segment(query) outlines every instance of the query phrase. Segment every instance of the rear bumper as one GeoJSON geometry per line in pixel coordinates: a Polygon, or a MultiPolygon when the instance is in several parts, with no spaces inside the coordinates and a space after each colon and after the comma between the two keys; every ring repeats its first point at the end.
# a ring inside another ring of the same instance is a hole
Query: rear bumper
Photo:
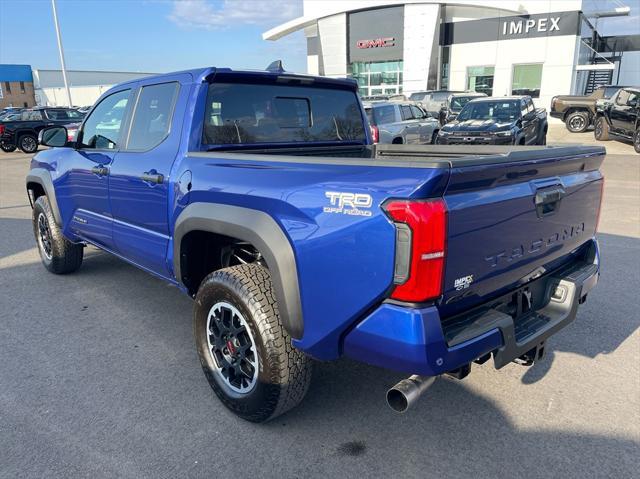
{"type": "Polygon", "coordinates": [[[503,296],[456,317],[441,320],[437,308],[433,306],[418,309],[384,303],[356,326],[344,339],[344,355],[374,365],[410,374],[433,376],[460,368],[488,354],[493,354],[495,368],[499,368],[528,353],[543,348],[545,340],[575,320],[578,306],[597,283],[599,275],[599,253],[597,241],[593,238],[582,254],[558,270],[535,280],[503,296]],[[522,307],[522,298],[527,298],[530,308],[522,307]]]}

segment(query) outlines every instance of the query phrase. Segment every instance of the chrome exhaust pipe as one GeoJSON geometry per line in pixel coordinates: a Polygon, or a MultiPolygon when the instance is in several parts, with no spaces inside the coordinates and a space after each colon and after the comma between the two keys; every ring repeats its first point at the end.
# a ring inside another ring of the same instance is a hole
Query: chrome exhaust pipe
{"type": "Polygon", "coordinates": [[[389,406],[395,411],[403,414],[428,388],[434,384],[437,376],[428,376],[413,375],[408,378],[401,381],[387,391],[386,399],[389,406]]]}

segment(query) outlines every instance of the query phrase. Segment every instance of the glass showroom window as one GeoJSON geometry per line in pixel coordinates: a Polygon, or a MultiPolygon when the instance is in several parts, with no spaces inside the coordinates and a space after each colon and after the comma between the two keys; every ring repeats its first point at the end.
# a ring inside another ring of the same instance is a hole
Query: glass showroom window
{"type": "Polygon", "coordinates": [[[511,95],[529,95],[533,98],[539,98],[540,94],[542,72],[543,64],[523,64],[513,66],[512,86],[511,95]]]}
{"type": "Polygon", "coordinates": [[[403,61],[385,61],[383,62],[354,62],[349,65],[350,76],[358,82],[360,96],[382,95],[390,95],[402,93],[402,73],[403,61]]]}
{"type": "Polygon", "coordinates": [[[474,92],[484,93],[488,96],[492,96],[494,76],[494,66],[479,66],[475,67],[467,67],[467,90],[476,91],[474,92]]]}

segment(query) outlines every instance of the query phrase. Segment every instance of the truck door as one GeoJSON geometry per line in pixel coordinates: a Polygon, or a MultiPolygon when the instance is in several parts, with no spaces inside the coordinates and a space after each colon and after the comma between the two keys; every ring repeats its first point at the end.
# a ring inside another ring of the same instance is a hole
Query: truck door
{"type": "Polygon", "coordinates": [[[134,94],[135,100],[128,134],[124,147],[117,155],[112,166],[109,188],[109,194],[113,215],[113,231],[115,251],[125,258],[142,267],[165,277],[169,276],[166,254],[169,241],[169,205],[171,169],[179,149],[182,120],[182,114],[177,114],[179,98],[184,104],[187,95],[186,88],[181,88],[178,77],[165,79],[163,83],[142,85],[134,94]]]}
{"type": "Polygon", "coordinates": [[[415,144],[419,142],[419,130],[420,126],[418,120],[414,116],[412,111],[409,105],[400,105],[400,110],[402,122],[402,134],[404,138],[404,142],[408,144],[415,144]]]}
{"type": "Polygon", "coordinates": [[[535,143],[537,139],[538,121],[534,106],[530,98],[526,100],[521,100],[521,108],[523,128],[525,135],[525,144],[531,144],[535,143]]]}
{"type": "Polygon", "coordinates": [[[616,132],[625,134],[625,130],[629,129],[628,124],[629,120],[628,115],[629,111],[633,109],[627,103],[634,98],[638,98],[631,92],[622,88],[617,94],[613,103],[610,108],[610,116],[611,128],[616,132]]]}
{"type": "Polygon", "coordinates": [[[616,104],[612,111],[612,123],[613,121],[613,113],[615,109],[616,126],[615,126],[621,134],[632,136],[635,132],[636,121],[638,117],[638,102],[640,97],[639,93],[629,90],[624,90],[625,96],[621,101],[624,101],[624,105],[620,105],[616,104]]]}
{"type": "Polygon", "coordinates": [[[127,88],[113,93],[101,100],[84,122],[78,134],[76,149],[66,148],[60,149],[60,164],[67,173],[56,180],[55,185],[56,195],[64,222],[71,231],[90,242],[112,250],[112,217],[108,194],[109,173],[115,156],[122,143],[123,126],[129,114],[131,101],[131,89],[127,88]]]}

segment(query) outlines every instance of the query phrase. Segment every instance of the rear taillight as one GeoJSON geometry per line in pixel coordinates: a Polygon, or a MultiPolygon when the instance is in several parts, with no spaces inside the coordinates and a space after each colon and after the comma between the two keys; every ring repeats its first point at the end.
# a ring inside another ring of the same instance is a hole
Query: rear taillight
{"type": "Polygon", "coordinates": [[[396,225],[396,260],[394,280],[396,285],[391,295],[392,299],[409,302],[421,302],[438,298],[442,293],[442,289],[446,248],[447,211],[444,199],[419,201],[399,200],[391,200],[383,207],[396,225]]]}
{"type": "Polygon", "coordinates": [[[379,130],[377,126],[372,125],[370,126],[371,132],[372,142],[374,143],[378,143],[379,141],[379,130]]]}
{"type": "Polygon", "coordinates": [[[0,125],[0,135],[4,134],[5,128],[5,126],[4,125],[0,125]]]}

